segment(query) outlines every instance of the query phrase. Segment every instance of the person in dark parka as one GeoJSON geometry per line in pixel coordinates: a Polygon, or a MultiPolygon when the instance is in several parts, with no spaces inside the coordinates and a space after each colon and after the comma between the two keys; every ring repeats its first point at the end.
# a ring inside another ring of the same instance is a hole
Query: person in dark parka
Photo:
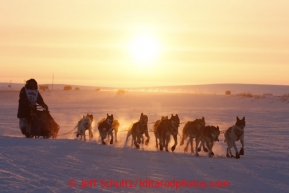
{"type": "Polygon", "coordinates": [[[41,95],[38,91],[38,87],[37,83],[35,79],[29,79],[26,83],[24,87],[21,89],[19,97],[19,104],[18,109],[17,118],[19,118],[19,126],[22,133],[23,134],[28,138],[31,136],[31,122],[33,111],[37,110],[36,109],[36,104],[37,104],[41,105],[44,109],[48,110],[48,106],[45,103],[41,95]]]}

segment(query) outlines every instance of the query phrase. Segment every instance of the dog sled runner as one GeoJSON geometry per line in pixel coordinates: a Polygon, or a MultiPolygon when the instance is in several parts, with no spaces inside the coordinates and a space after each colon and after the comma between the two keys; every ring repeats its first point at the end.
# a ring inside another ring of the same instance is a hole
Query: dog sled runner
{"type": "Polygon", "coordinates": [[[36,110],[34,114],[31,123],[31,137],[35,137],[52,138],[56,138],[59,130],[60,128],[58,124],[55,121],[47,110],[36,110]]]}

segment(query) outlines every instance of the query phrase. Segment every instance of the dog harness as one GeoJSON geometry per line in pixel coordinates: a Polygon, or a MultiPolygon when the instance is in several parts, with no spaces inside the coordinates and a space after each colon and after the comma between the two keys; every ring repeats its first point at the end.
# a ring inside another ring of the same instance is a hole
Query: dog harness
{"type": "Polygon", "coordinates": [[[244,132],[243,130],[239,135],[235,129],[234,128],[235,133],[237,136],[238,137],[236,141],[238,141],[244,132]]]}

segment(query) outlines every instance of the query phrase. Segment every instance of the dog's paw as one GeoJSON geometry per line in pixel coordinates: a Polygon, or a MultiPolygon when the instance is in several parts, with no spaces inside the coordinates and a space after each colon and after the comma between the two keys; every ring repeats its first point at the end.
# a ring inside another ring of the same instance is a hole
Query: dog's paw
{"type": "Polygon", "coordinates": [[[24,136],[26,133],[26,129],[22,129],[21,131],[24,136]]]}
{"type": "Polygon", "coordinates": [[[244,148],[241,148],[239,154],[240,155],[244,155],[244,148]]]}
{"type": "Polygon", "coordinates": [[[104,141],[101,142],[103,143],[101,144],[106,145],[106,142],[104,141]]]}
{"type": "Polygon", "coordinates": [[[239,159],[240,157],[240,156],[237,152],[236,154],[236,159],[239,159]]]}
{"type": "Polygon", "coordinates": [[[135,145],[137,149],[140,149],[140,146],[137,144],[135,145]]]}
{"type": "Polygon", "coordinates": [[[32,138],[33,136],[31,134],[27,133],[25,133],[25,137],[28,138],[32,138]]]}
{"type": "Polygon", "coordinates": [[[110,142],[110,144],[113,144],[113,139],[111,139],[110,142]]]}
{"type": "Polygon", "coordinates": [[[149,141],[149,140],[148,138],[145,142],[145,145],[148,145],[149,141]]]}

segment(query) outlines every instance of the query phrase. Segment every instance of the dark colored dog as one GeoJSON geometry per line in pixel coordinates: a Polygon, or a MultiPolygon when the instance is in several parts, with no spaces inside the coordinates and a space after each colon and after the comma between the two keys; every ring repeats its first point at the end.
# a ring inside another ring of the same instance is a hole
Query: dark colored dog
{"type": "MultiPolygon", "coordinates": [[[[117,137],[118,129],[120,125],[119,121],[115,119],[114,118],[112,125],[113,130],[115,134],[115,142],[118,142],[117,137]]],[[[97,124],[99,127],[100,123],[101,123],[106,120],[106,118],[102,118],[97,124]]],[[[109,134],[108,136],[108,142],[109,140],[109,134]]]]}
{"type": "Polygon", "coordinates": [[[203,146],[204,142],[205,143],[208,149],[208,156],[210,157],[214,156],[214,154],[212,150],[213,146],[215,141],[219,141],[218,136],[219,138],[220,132],[219,127],[211,126],[206,126],[202,129],[201,130],[200,137],[201,145],[199,146],[203,146]]]}
{"type": "Polygon", "coordinates": [[[143,135],[144,133],[147,138],[146,142],[145,140],[145,145],[148,145],[150,137],[148,133],[148,116],[141,113],[140,119],[137,123],[136,121],[129,130],[127,134],[126,140],[128,140],[128,138],[131,134],[132,136],[132,141],[136,148],[139,149],[140,147],[141,141],[143,141],[143,135]]]}
{"type": "Polygon", "coordinates": [[[160,143],[160,135],[158,131],[161,121],[166,120],[164,119],[168,119],[168,116],[162,116],[161,119],[156,121],[154,125],[154,132],[156,143],[156,148],[160,147],[158,146],[160,143]]]}
{"type": "Polygon", "coordinates": [[[174,141],[175,142],[173,146],[171,148],[172,151],[174,151],[177,145],[177,142],[178,128],[180,124],[180,120],[178,114],[175,115],[175,116],[172,114],[170,119],[165,119],[161,121],[159,126],[158,131],[160,138],[160,150],[162,151],[165,146],[166,151],[169,152],[168,149],[168,144],[170,140],[170,136],[173,135],[174,141]]]}
{"type": "Polygon", "coordinates": [[[113,144],[113,136],[112,129],[113,131],[112,124],[114,119],[113,114],[109,116],[107,113],[107,118],[102,122],[98,125],[98,129],[101,137],[102,143],[104,145],[106,144],[104,140],[105,140],[105,139],[109,134],[111,137],[110,144],[113,144]]]}
{"type": "Polygon", "coordinates": [[[184,150],[186,153],[188,150],[188,145],[191,144],[191,153],[195,152],[194,151],[193,144],[193,138],[196,138],[196,156],[198,156],[198,146],[201,134],[201,130],[205,127],[205,119],[203,116],[202,119],[197,119],[193,121],[188,121],[185,125],[183,129],[183,134],[182,139],[180,145],[183,145],[184,143],[184,139],[185,141],[188,136],[189,138],[189,140],[184,150]]]}

